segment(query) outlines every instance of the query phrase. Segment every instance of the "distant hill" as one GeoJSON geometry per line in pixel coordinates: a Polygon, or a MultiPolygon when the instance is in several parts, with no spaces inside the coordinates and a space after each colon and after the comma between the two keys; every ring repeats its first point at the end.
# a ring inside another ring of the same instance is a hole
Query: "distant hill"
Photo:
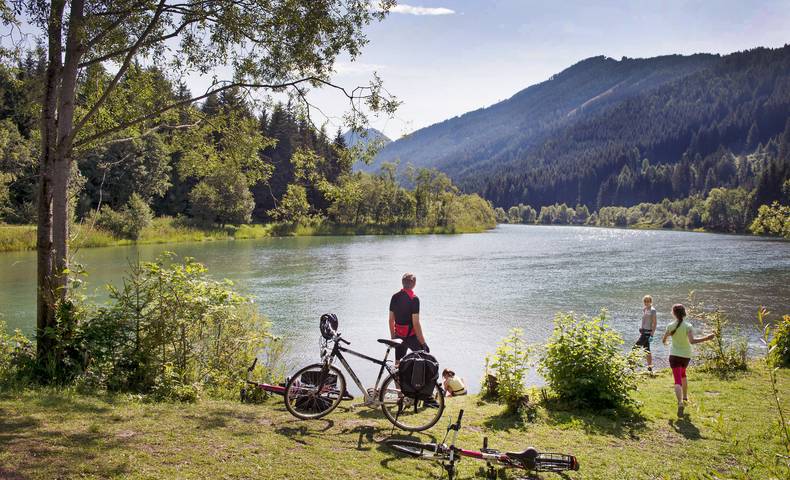
{"type": "Polygon", "coordinates": [[[422,129],[384,147],[370,168],[375,169],[383,161],[401,160],[401,165],[432,167],[445,171],[466,189],[478,191],[501,207],[521,202],[538,206],[559,202],[588,204],[592,207],[615,204],[629,205],[643,201],[659,201],[666,197],[681,197],[720,185],[748,187],[771,162],[778,159],[777,145],[790,115],[790,46],[778,49],[761,48],[724,56],[701,54],[689,56],[675,55],[644,59],[593,57],[578,63],[541,83],[527,88],[504,101],[422,129]],[[736,165],[735,155],[755,152],[761,146],[761,157],[747,165],[736,165]]]}
{"type": "Polygon", "coordinates": [[[380,147],[384,146],[392,142],[384,133],[374,128],[367,128],[363,133],[358,133],[351,130],[346,131],[343,135],[343,139],[348,147],[353,147],[361,143],[363,147],[375,142],[380,147]]]}

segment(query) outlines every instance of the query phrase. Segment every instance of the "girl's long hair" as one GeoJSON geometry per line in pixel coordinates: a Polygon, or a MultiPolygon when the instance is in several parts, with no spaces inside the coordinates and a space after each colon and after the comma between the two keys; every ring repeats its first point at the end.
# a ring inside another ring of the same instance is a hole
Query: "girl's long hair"
{"type": "Polygon", "coordinates": [[[685,307],[681,304],[675,304],[672,309],[673,314],[677,320],[677,324],[673,330],[672,329],[671,335],[674,335],[677,330],[683,321],[686,315],[685,307]]]}

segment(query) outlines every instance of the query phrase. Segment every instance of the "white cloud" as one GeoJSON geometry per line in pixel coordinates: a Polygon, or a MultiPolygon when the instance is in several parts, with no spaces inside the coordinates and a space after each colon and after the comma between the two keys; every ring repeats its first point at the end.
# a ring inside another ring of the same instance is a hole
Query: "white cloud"
{"type": "Polygon", "coordinates": [[[382,71],[387,69],[387,65],[360,62],[338,62],[334,65],[335,71],[338,75],[344,75],[365,74],[382,71]]]}
{"type": "Polygon", "coordinates": [[[399,4],[392,7],[389,11],[393,13],[397,13],[415,15],[450,15],[455,13],[455,11],[444,7],[427,7],[413,6],[405,4],[399,4]]]}

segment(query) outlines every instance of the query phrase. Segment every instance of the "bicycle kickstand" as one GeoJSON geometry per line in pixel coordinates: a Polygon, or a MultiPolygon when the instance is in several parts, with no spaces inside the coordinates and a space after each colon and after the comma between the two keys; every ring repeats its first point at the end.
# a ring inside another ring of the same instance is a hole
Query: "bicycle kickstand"
{"type": "Polygon", "coordinates": [[[448,480],[453,480],[455,477],[456,470],[455,465],[455,459],[451,460],[451,461],[442,463],[443,468],[445,469],[448,475],[448,480]]]}
{"type": "Polygon", "coordinates": [[[497,474],[494,465],[487,461],[486,464],[487,469],[486,470],[486,479],[489,480],[496,480],[497,476],[497,474]]]}

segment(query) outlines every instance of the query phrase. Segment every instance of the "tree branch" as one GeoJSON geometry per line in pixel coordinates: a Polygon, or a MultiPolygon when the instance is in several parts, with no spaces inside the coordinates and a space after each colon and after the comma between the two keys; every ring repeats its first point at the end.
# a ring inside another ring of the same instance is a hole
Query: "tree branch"
{"type": "MultiPolygon", "coordinates": [[[[172,32],[167,34],[152,38],[145,42],[139,46],[134,45],[112,51],[108,53],[85,61],[80,63],[79,67],[84,68],[96,64],[111,60],[116,57],[127,54],[132,51],[136,52],[140,48],[153,46],[171,38],[173,38],[180,34],[183,29],[187,26],[200,20],[198,19],[194,19],[185,22],[172,32]]],[[[160,15],[168,9],[163,9],[158,11],[160,15]]],[[[160,5],[165,2],[163,0],[160,5]]]]}
{"type": "Polygon", "coordinates": [[[103,137],[126,129],[138,124],[156,117],[170,110],[202,100],[210,96],[235,87],[260,89],[279,90],[305,83],[318,83],[335,88],[341,91],[351,100],[364,97],[353,97],[344,87],[333,84],[331,82],[312,76],[302,78],[288,82],[276,84],[264,84],[237,82],[227,82],[222,87],[212,88],[219,83],[213,85],[202,95],[176,102],[144,115],[99,132],[82,139],[74,143],[75,147],[83,146],[103,137]]]}
{"type": "Polygon", "coordinates": [[[151,20],[127,54],[121,67],[100,97],[91,108],[75,125],[71,133],[71,139],[75,138],[76,133],[85,125],[90,118],[94,116],[106,101],[128,69],[134,56],[150,33],[151,33],[158,22],[160,17],[166,0],[160,0],[158,7],[151,20]]]}

